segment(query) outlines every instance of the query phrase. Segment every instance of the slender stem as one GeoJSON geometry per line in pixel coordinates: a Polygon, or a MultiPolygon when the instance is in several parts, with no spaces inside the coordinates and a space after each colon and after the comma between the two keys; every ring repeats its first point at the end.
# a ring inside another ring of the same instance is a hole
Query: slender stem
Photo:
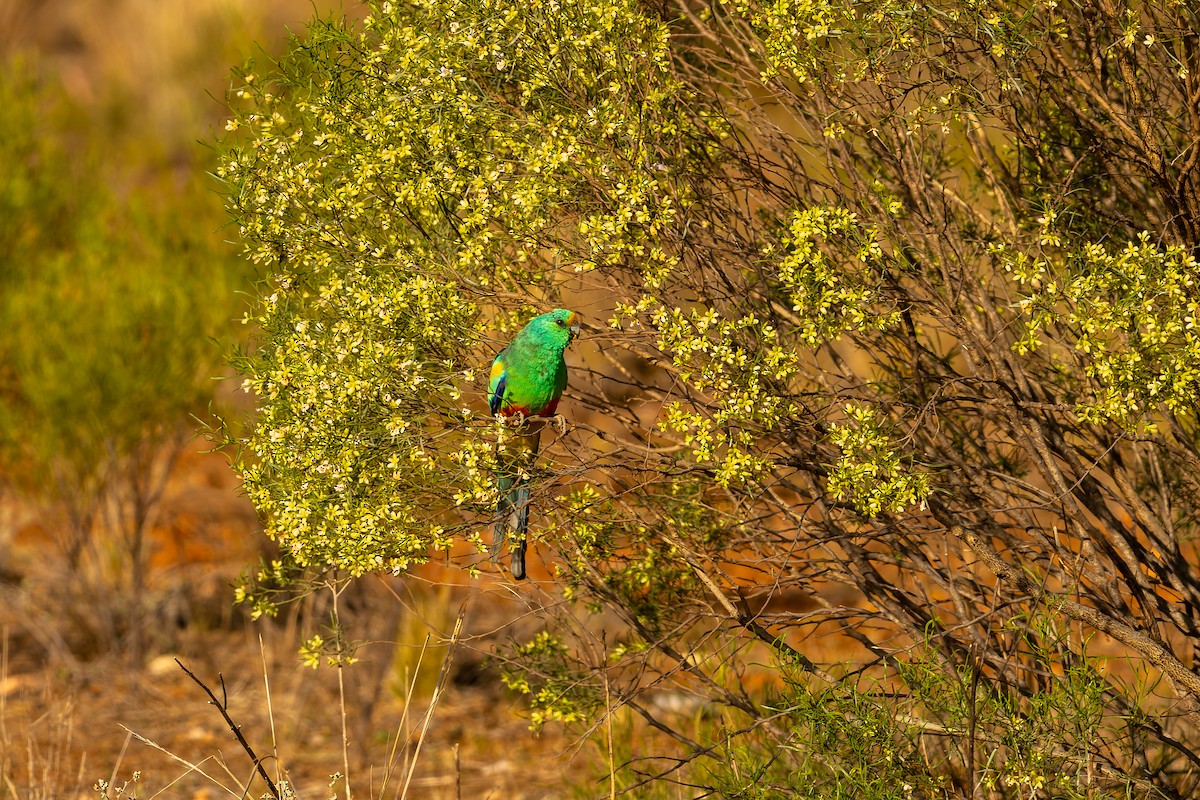
{"type": "Polygon", "coordinates": [[[341,722],[344,777],[346,800],[351,800],[350,766],[348,748],[349,739],[343,670],[345,665],[341,650],[341,628],[338,604],[340,593],[336,583],[331,583],[330,587],[333,599],[332,614],[335,627],[338,632],[338,640],[339,656],[337,664],[337,671],[341,722]]]}
{"type": "Polygon", "coordinates": [[[406,798],[411,781],[414,774],[419,756],[427,731],[430,722],[448,678],[456,647],[460,637],[466,613],[465,609],[459,613],[438,678],[430,703],[423,720],[407,775],[404,782],[400,796],[406,798]]]}
{"type": "MultiPolygon", "coordinates": [[[[250,758],[254,765],[256,770],[266,783],[271,796],[277,800],[282,800],[277,786],[267,773],[260,759],[243,735],[238,725],[234,723],[228,711],[226,702],[218,699],[211,689],[175,657],[175,663],[210,697],[210,703],[216,707],[223,717],[240,745],[250,758]]],[[[225,693],[223,677],[219,674],[223,692],[223,697],[228,697],[225,693]]]]}

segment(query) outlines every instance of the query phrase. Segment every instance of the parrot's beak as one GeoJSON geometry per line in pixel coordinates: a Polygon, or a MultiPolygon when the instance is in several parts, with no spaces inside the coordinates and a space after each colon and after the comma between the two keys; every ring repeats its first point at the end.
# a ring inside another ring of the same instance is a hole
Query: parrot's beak
{"type": "Polygon", "coordinates": [[[569,328],[570,335],[569,339],[569,343],[580,335],[581,327],[578,314],[573,314],[571,320],[571,324],[569,328]]]}

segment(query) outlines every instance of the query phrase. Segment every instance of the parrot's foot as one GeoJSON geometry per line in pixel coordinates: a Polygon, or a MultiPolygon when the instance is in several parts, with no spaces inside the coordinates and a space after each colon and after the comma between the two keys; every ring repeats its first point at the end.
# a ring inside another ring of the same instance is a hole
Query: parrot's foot
{"type": "Polygon", "coordinates": [[[526,415],[522,412],[517,412],[505,418],[508,425],[519,428],[525,425],[526,419],[526,415]]]}
{"type": "Polygon", "coordinates": [[[551,423],[560,436],[565,435],[567,430],[567,422],[564,416],[560,414],[556,414],[551,419],[551,423]]]}

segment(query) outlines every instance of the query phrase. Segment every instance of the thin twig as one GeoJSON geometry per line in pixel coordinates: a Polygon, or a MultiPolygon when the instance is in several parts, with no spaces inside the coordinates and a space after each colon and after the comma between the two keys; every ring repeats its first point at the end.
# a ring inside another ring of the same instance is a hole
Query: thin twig
{"type": "Polygon", "coordinates": [[[332,598],[332,617],[337,632],[338,650],[337,672],[341,723],[344,778],[346,800],[351,800],[352,795],[350,775],[350,763],[348,749],[349,737],[345,697],[344,676],[343,672],[346,665],[343,655],[343,642],[339,608],[340,590],[336,582],[331,582],[330,587],[332,598]]]}
{"type": "Polygon", "coordinates": [[[349,737],[348,733],[347,712],[345,699],[344,676],[345,664],[340,661],[336,666],[337,671],[339,698],[339,706],[341,715],[342,735],[342,746],[344,770],[344,779],[346,795],[346,800],[351,800],[351,792],[348,747],[349,737]]]}
{"type": "Polygon", "coordinates": [[[263,666],[263,675],[269,723],[270,722],[272,755],[276,766],[276,776],[279,781],[283,778],[281,762],[278,753],[277,736],[273,711],[272,696],[270,688],[264,640],[261,634],[259,635],[260,655],[263,666]]]}
{"type": "MultiPolygon", "coordinates": [[[[382,785],[378,795],[382,798],[395,768],[396,752],[402,739],[406,740],[408,736],[401,736],[407,729],[408,714],[412,697],[423,660],[429,644],[429,636],[427,635],[418,654],[416,663],[412,670],[413,676],[410,680],[406,666],[405,682],[406,690],[400,722],[397,727],[382,785]]],[[[404,753],[405,761],[401,771],[407,773],[409,755],[406,743],[404,753]]]]}
{"type": "Polygon", "coordinates": [[[605,719],[609,768],[610,800],[616,800],[616,773],[613,728],[613,711],[611,707],[611,689],[608,671],[603,670],[605,694],[605,719]]]}
{"type": "Polygon", "coordinates": [[[122,745],[121,749],[115,762],[108,782],[109,786],[116,786],[117,777],[120,767],[128,748],[129,743],[132,737],[132,732],[127,731],[127,735],[122,745]]]}
{"type": "MultiPolygon", "coordinates": [[[[223,717],[240,745],[250,758],[259,774],[267,784],[270,794],[277,800],[281,800],[281,796],[275,783],[267,773],[261,761],[241,732],[239,726],[235,724],[228,712],[226,704],[218,700],[212,690],[191,671],[181,663],[179,659],[175,658],[175,663],[210,697],[210,703],[216,707],[223,717]]],[[[222,686],[223,694],[227,699],[223,678],[219,673],[222,686]]]]}

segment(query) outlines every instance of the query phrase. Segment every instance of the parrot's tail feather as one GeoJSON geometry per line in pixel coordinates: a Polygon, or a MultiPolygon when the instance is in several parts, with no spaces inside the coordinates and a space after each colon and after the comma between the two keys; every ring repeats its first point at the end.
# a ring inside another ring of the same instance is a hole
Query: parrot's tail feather
{"type": "Polygon", "coordinates": [[[524,580],[526,576],[525,565],[526,541],[523,537],[517,546],[513,548],[510,565],[510,569],[514,580],[524,580]]]}
{"type": "Polygon", "coordinates": [[[497,513],[491,550],[491,558],[493,562],[497,561],[505,543],[509,542],[512,554],[510,566],[514,579],[521,580],[525,578],[525,555],[527,547],[527,535],[529,512],[530,491],[528,485],[522,482],[514,487],[515,479],[510,476],[501,476],[499,483],[501,497],[497,505],[497,513]]]}
{"type": "Polygon", "coordinates": [[[498,561],[503,545],[507,537],[505,520],[502,516],[496,523],[494,527],[493,541],[491,545],[490,554],[491,561],[495,563],[498,561]]]}
{"type": "Polygon", "coordinates": [[[525,560],[530,504],[530,491],[527,485],[523,484],[518,486],[512,494],[516,496],[514,512],[510,518],[510,526],[515,532],[516,541],[512,544],[512,553],[510,567],[514,580],[522,580],[526,577],[525,560]]]}
{"type": "Polygon", "coordinates": [[[513,497],[515,493],[510,490],[516,480],[511,476],[501,475],[498,480],[499,500],[497,504],[493,538],[491,549],[491,561],[496,562],[499,558],[503,545],[507,538],[507,530],[510,516],[512,511],[513,497]]]}

